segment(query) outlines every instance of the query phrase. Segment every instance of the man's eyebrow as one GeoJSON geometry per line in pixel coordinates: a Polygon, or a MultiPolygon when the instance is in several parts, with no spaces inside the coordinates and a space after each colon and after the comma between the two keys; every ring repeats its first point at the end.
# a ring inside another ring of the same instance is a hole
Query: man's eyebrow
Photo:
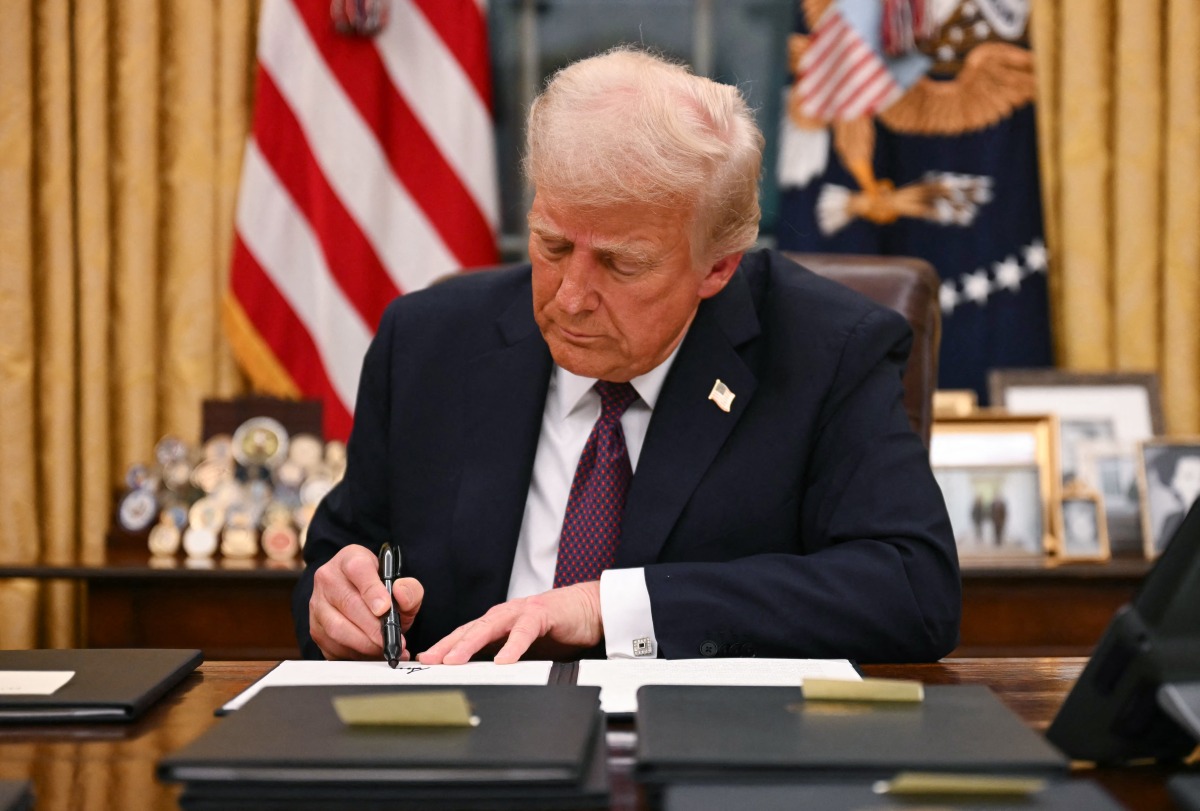
{"type": "Polygon", "coordinates": [[[543,238],[558,239],[565,239],[565,236],[557,229],[538,216],[531,214],[527,218],[528,228],[532,232],[543,238]]]}
{"type": "Polygon", "coordinates": [[[637,242],[617,241],[607,242],[600,240],[593,242],[594,249],[607,255],[613,257],[645,267],[650,267],[656,264],[657,259],[653,252],[637,242]]]}

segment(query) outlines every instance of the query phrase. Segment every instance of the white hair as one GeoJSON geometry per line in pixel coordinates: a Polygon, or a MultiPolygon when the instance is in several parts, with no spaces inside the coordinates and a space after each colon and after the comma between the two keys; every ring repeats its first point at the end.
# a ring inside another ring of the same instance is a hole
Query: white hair
{"type": "Polygon", "coordinates": [[[692,74],[688,68],[634,48],[621,47],[572,64],[556,72],[529,111],[525,175],[538,193],[575,207],[598,209],[633,204],[690,211],[698,240],[693,241],[694,256],[717,259],[753,246],[761,216],[758,199],[763,137],[738,89],[692,74]]]}

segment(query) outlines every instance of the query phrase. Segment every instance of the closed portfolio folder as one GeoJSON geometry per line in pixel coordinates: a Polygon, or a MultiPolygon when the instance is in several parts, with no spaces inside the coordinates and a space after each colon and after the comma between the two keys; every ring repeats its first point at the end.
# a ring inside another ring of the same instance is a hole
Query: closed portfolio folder
{"type": "Polygon", "coordinates": [[[181,681],[201,663],[202,656],[199,650],[167,649],[58,649],[54,650],[0,650],[0,672],[11,671],[8,675],[32,674],[50,672],[71,672],[70,678],[60,687],[47,694],[0,694],[0,723],[125,722],[137,718],[159,698],[181,681]]]}
{"type": "Polygon", "coordinates": [[[1121,811],[1122,807],[1096,784],[1077,780],[1065,780],[1051,784],[1028,797],[1012,798],[951,796],[942,798],[894,797],[876,794],[870,781],[781,785],[682,785],[668,787],[665,792],[664,811],[727,811],[731,809],[753,809],[759,811],[917,811],[1051,811],[1121,811]]]}
{"type": "Polygon", "coordinates": [[[923,702],[896,704],[844,701],[805,701],[800,688],[758,687],[644,687],[638,693],[636,774],[649,783],[698,780],[721,781],[748,779],[787,780],[839,777],[887,777],[898,771],[963,772],[1045,775],[1065,774],[1069,762],[998,700],[988,688],[974,685],[926,687],[923,702]]]}
{"type": "Polygon", "coordinates": [[[225,803],[250,803],[256,808],[306,809],[344,807],[352,800],[357,808],[442,808],[604,807],[608,800],[603,723],[597,688],[569,686],[511,686],[475,685],[461,687],[479,724],[471,727],[348,726],[336,715],[333,697],[405,692],[420,688],[364,686],[267,687],[184,749],[159,761],[159,778],[187,784],[181,802],[188,809],[218,808],[225,803]]]}

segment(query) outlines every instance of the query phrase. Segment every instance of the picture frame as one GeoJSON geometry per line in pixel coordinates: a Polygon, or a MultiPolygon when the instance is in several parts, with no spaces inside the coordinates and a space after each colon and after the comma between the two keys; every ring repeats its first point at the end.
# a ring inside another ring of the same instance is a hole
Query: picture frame
{"type": "Polygon", "coordinates": [[[1075,449],[1078,466],[1078,483],[1101,497],[1111,547],[1113,539],[1130,539],[1134,550],[1143,554],[1142,537],[1141,499],[1138,478],[1138,465],[1137,443],[1124,443],[1113,440],[1097,440],[1078,443],[1075,449]]]}
{"type": "Polygon", "coordinates": [[[1058,514],[1058,524],[1062,529],[1057,558],[1062,561],[1104,561],[1111,558],[1111,554],[1104,503],[1099,493],[1079,485],[1064,491],[1057,504],[1058,514]]]}
{"type": "Polygon", "coordinates": [[[976,391],[968,389],[939,389],[934,391],[933,398],[933,409],[935,418],[948,417],[969,416],[978,410],[978,401],[976,391]]]}
{"type": "Polygon", "coordinates": [[[1160,555],[1191,506],[1200,496],[1200,437],[1150,439],[1138,444],[1138,481],[1141,498],[1141,516],[1144,554],[1149,559],[1155,559],[1160,555]]]}
{"type": "MultiPolygon", "coordinates": [[[[1164,433],[1164,423],[1158,375],[1152,372],[1076,372],[1053,369],[994,369],[988,374],[989,394],[992,404],[1014,414],[1054,413],[1058,418],[1060,435],[1059,459],[1063,484],[1068,485],[1077,479],[1100,491],[1099,482],[1085,479],[1081,473],[1081,448],[1088,443],[1116,443],[1126,448],[1123,465],[1128,471],[1137,467],[1136,444],[1164,433]]],[[[1115,502],[1105,502],[1111,544],[1114,549],[1137,553],[1143,551],[1142,523],[1135,512],[1115,502]]]]}
{"type": "Polygon", "coordinates": [[[1018,415],[982,413],[970,416],[937,419],[933,425],[930,453],[931,465],[947,505],[961,561],[988,561],[1043,558],[1057,550],[1057,503],[1061,490],[1057,459],[1058,443],[1056,418],[1052,414],[1018,415]]]}

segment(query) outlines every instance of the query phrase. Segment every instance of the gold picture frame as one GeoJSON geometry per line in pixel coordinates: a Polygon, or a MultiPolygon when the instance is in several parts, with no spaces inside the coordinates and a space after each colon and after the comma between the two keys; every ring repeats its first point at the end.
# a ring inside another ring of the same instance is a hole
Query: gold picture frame
{"type": "Polygon", "coordinates": [[[1065,489],[1057,504],[1057,525],[1062,528],[1058,550],[1058,558],[1062,561],[1105,561],[1111,559],[1111,554],[1104,501],[1098,492],[1082,486],[1077,485],[1065,489]]]}
{"type": "Polygon", "coordinates": [[[944,418],[934,421],[930,452],[931,464],[949,511],[960,559],[992,561],[1041,558],[1057,552],[1060,524],[1056,506],[1060,496],[1057,420],[1053,415],[1016,415],[985,413],[964,417],[944,418]]]}

